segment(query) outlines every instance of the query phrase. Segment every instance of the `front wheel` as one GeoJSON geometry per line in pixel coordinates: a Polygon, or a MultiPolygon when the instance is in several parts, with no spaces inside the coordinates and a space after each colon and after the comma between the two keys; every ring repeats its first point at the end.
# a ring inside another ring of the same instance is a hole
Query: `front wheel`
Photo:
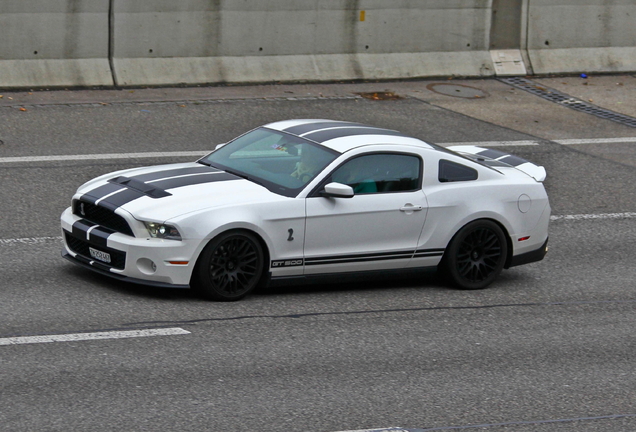
{"type": "Polygon", "coordinates": [[[263,251],[259,242],[252,234],[245,232],[229,232],[220,235],[212,240],[203,250],[196,268],[193,280],[195,289],[208,298],[220,301],[233,301],[241,299],[255,289],[261,279],[264,266],[263,251]]]}
{"type": "Polygon", "coordinates": [[[503,269],[507,256],[507,243],[503,230],[494,222],[487,220],[478,220],[468,224],[458,231],[451,241],[445,253],[442,264],[444,270],[451,283],[461,289],[481,289],[493,282],[503,269]]]}

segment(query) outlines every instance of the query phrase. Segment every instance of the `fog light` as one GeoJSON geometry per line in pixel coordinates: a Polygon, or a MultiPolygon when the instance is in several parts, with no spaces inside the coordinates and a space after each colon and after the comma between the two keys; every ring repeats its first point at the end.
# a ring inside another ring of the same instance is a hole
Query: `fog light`
{"type": "Polygon", "coordinates": [[[155,273],[157,268],[156,264],[151,260],[146,258],[140,258],[137,262],[137,266],[140,272],[147,275],[151,275],[155,273]]]}

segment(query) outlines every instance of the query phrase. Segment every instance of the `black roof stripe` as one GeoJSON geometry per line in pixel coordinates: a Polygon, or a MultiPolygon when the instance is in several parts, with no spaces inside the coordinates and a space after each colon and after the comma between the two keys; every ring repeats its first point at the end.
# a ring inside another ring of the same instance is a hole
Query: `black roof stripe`
{"type": "Polygon", "coordinates": [[[349,136],[362,135],[379,135],[396,136],[409,137],[401,132],[385,129],[366,127],[346,127],[344,128],[337,128],[317,131],[303,136],[305,138],[316,142],[323,143],[330,140],[349,136]]]}
{"type": "Polygon", "coordinates": [[[332,121],[325,121],[323,122],[318,122],[308,123],[290,127],[284,130],[285,132],[296,135],[301,135],[306,133],[320,130],[330,128],[342,126],[355,126],[357,127],[366,125],[355,123],[350,122],[332,121]]]}

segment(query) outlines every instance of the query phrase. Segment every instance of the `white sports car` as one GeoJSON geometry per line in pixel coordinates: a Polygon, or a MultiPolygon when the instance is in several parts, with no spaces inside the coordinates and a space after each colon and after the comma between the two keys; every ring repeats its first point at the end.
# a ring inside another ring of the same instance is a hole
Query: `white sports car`
{"type": "Polygon", "coordinates": [[[543,184],[545,169],[510,154],[468,145],[446,149],[394,131],[350,122],[323,120],[288,120],[261,126],[237,138],[195,162],[130,169],[101,176],[82,185],[61,217],[64,245],[63,256],[73,262],[103,274],[123,280],[155,286],[192,287],[215,300],[238,300],[261,284],[305,280],[327,276],[343,277],[437,267],[460,289],[478,289],[488,286],[504,268],[541,260],[547,252],[550,207],[543,184]]]}

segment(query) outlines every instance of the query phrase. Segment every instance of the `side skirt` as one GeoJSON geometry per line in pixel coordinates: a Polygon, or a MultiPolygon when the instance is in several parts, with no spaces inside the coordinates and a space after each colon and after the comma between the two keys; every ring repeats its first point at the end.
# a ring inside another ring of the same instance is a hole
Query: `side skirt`
{"type": "Polygon", "coordinates": [[[432,266],[428,267],[390,270],[381,270],[358,272],[343,272],[312,275],[288,276],[271,278],[271,273],[266,285],[272,287],[315,284],[350,283],[367,281],[371,280],[376,281],[387,281],[399,279],[407,279],[419,275],[436,271],[437,266],[432,266]]]}

